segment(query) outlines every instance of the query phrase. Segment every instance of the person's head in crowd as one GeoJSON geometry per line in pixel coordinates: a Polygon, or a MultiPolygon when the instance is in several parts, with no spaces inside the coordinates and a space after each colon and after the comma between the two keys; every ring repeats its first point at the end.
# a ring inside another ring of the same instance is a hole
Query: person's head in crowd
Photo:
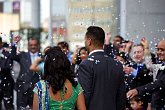
{"type": "Polygon", "coordinates": [[[2,37],[0,37],[0,47],[1,49],[3,44],[2,43],[2,37]]]}
{"type": "Polygon", "coordinates": [[[39,51],[39,40],[38,42],[37,38],[30,38],[28,41],[28,51],[34,54],[35,53],[39,51]]]}
{"type": "Polygon", "coordinates": [[[66,80],[68,80],[73,84],[71,85],[76,86],[77,84],[74,79],[75,78],[75,74],[74,73],[71,69],[71,65],[70,62],[67,57],[58,46],[54,46],[56,47],[53,47],[47,50],[45,54],[45,59],[44,70],[44,74],[45,74],[44,78],[49,84],[52,88],[53,93],[56,94],[57,92],[58,91],[62,89],[66,80]]]}
{"type": "Polygon", "coordinates": [[[126,46],[128,42],[129,42],[131,41],[124,40],[120,42],[118,46],[119,52],[124,51],[125,51],[126,46]]]}
{"type": "Polygon", "coordinates": [[[157,48],[157,53],[156,51],[157,54],[157,58],[158,56],[159,60],[164,62],[165,60],[165,40],[162,40],[158,43],[157,48]]]}
{"type": "Polygon", "coordinates": [[[133,56],[133,60],[137,63],[142,63],[144,59],[144,46],[141,44],[137,44],[133,46],[132,50],[133,54],[132,52],[133,56]]]}
{"type": "Polygon", "coordinates": [[[122,36],[118,35],[116,35],[113,40],[113,45],[117,47],[118,49],[120,44],[123,40],[124,40],[122,36]]]}
{"type": "Polygon", "coordinates": [[[143,103],[144,105],[142,96],[138,95],[134,96],[134,97],[130,99],[130,105],[133,110],[142,110],[143,108],[143,103]]]}
{"type": "Polygon", "coordinates": [[[67,42],[63,41],[62,42],[58,42],[57,46],[59,46],[63,52],[67,55],[69,52],[69,46],[67,42]]]}
{"type": "Polygon", "coordinates": [[[117,56],[116,55],[116,60],[120,61],[124,66],[127,62],[128,58],[128,54],[124,52],[119,52],[117,56]]]}
{"type": "Polygon", "coordinates": [[[81,62],[83,60],[87,58],[89,53],[87,49],[85,48],[87,47],[81,47],[78,51],[76,58],[76,64],[78,64],[78,66],[81,62]]]}
{"type": "Polygon", "coordinates": [[[103,49],[104,41],[105,37],[105,33],[103,29],[101,27],[95,26],[91,26],[87,28],[87,31],[85,37],[85,46],[89,52],[90,52],[97,49],[103,49]]]}
{"type": "Polygon", "coordinates": [[[46,52],[47,51],[51,48],[53,47],[50,46],[46,46],[48,47],[45,47],[42,53],[39,53],[39,55],[44,61],[44,57],[46,52]]]}

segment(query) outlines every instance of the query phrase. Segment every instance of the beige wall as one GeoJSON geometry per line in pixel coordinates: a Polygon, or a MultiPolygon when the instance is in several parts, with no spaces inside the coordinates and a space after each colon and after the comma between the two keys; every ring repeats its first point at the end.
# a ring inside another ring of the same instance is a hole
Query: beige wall
{"type": "Polygon", "coordinates": [[[19,15],[17,14],[8,14],[0,13],[0,28],[1,38],[2,36],[4,40],[5,39],[8,43],[9,41],[9,36],[7,35],[9,35],[11,30],[19,30],[19,15]],[[5,35],[7,36],[4,36],[5,35]]]}

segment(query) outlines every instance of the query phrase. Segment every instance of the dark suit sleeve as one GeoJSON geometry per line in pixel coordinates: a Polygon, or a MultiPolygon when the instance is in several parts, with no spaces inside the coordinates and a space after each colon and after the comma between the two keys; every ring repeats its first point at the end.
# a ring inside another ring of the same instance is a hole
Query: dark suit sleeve
{"type": "Polygon", "coordinates": [[[11,53],[13,59],[16,55],[16,47],[14,46],[11,47],[11,53]]]}
{"type": "Polygon", "coordinates": [[[165,75],[164,73],[161,77],[154,82],[152,82],[143,86],[137,87],[136,89],[138,90],[138,94],[142,95],[148,92],[151,93],[156,90],[160,90],[161,88],[165,88],[165,75]]]}
{"type": "Polygon", "coordinates": [[[11,51],[12,59],[18,62],[20,62],[20,54],[21,56],[20,52],[18,55],[17,53],[17,45],[16,44],[12,44],[11,49],[11,51]]]}
{"type": "Polygon", "coordinates": [[[119,67],[122,67],[117,69],[121,71],[118,73],[120,73],[119,77],[120,75],[119,79],[119,83],[120,81],[118,90],[117,95],[117,101],[116,99],[117,103],[116,101],[117,105],[117,107],[116,105],[117,110],[124,110],[126,105],[126,90],[124,80],[124,75],[123,71],[122,66],[119,67]]]}
{"type": "Polygon", "coordinates": [[[87,108],[89,104],[92,91],[92,87],[93,75],[93,71],[92,70],[94,69],[91,69],[91,65],[88,65],[91,63],[87,61],[83,61],[80,65],[79,67],[78,74],[78,79],[84,91],[84,93],[86,104],[87,108]]]}

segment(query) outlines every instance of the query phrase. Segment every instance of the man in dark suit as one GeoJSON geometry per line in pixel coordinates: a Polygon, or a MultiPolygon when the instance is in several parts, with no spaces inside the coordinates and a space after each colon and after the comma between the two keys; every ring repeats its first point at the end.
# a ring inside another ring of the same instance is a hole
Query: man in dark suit
{"type": "Polygon", "coordinates": [[[18,37],[14,37],[13,42],[12,44],[11,42],[11,47],[9,47],[9,46],[6,42],[2,47],[2,39],[0,36],[0,110],[2,109],[1,106],[2,108],[1,103],[3,99],[4,103],[4,106],[6,110],[12,110],[14,109],[13,102],[13,93],[14,85],[14,81],[12,77],[11,72],[13,61],[13,56],[17,55],[16,54],[16,50],[15,43],[16,43],[20,40],[19,39],[15,39],[18,37]]]}
{"type": "Polygon", "coordinates": [[[152,110],[165,110],[165,65],[164,67],[165,61],[165,40],[163,40],[159,42],[157,49],[157,55],[159,59],[160,60],[162,61],[162,65],[160,66],[159,67],[157,63],[155,66],[156,68],[157,66],[159,70],[157,72],[156,80],[154,82],[146,84],[146,85],[138,87],[129,91],[127,94],[127,96],[131,98],[136,95],[138,94],[142,95],[150,93],[152,93],[152,97],[151,104],[152,110]]]}
{"type": "MultiPolygon", "coordinates": [[[[150,73],[150,72],[149,68],[148,70],[144,62],[144,55],[145,55],[144,53],[145,49],[143,45],[141,44],[136,44],[138,45],[134,45],[132,49],[133,57],[134,62],[133,67],[125,66],[124,68],[124,72],[127,74],[129,74],[127,78],[131,79],[129,83],[130,85],[128,86],[130,86],[129,90],[144,85],[153,81],[153,77],[150,73]]],[[[151,96],[150,94],[143,96],[143,100],[144,98],[143,102],[144,108],[146,108],[147,110],[148,104],[149,102],[150,104],[151,96]]]]}
{"type": "Polygon", "coordinates": [[[102,28],[95,26],[90,26],[87,30],[85,37],[85,45],[86,47],[89,51],[89,57],[81,63],[78,72],[78,79],[84,91],[85,98],[87,110],[124,110],[125,106],[125,91],[124,76],[121,64],[115,61],[104,53],[103,47],[105,35],[104,31],[102,28]]]}
{"type": "Polygon", "coordinates": [[[30,66],[33,62],[34,60],[38,58],[39,47],[39,43],[37,39],[35,38],[30,38],[28,41],[28,52],[22,52],[15,56],[15,60],[19,62],[20,64],[20,72],[18,78],[16,82],[17,99],[17,108],[18,110],[21,109],[26,109],[26,108],[28,109],[32,107],[33,97],[33,89],[34,85],[39,79],[39,78],[38,74],[37,74],[32,71],[30,71],[30,66]]]}

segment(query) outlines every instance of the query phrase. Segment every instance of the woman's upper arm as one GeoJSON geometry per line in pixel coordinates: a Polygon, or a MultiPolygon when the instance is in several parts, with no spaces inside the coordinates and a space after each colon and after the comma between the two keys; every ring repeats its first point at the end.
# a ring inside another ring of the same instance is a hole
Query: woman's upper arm
{"type": "Polygon", "coordinates": [[[33,100],[33,110],[38,110],[38,97],[36,93],[34,93],[33,100]]]}
{"type": "Polygon", "coordinates": [[[84,97],[83,92],[78,95],[77,104],[77,109],[80,110],[86,110],[85,102],[85,98],[84,97]]]}

